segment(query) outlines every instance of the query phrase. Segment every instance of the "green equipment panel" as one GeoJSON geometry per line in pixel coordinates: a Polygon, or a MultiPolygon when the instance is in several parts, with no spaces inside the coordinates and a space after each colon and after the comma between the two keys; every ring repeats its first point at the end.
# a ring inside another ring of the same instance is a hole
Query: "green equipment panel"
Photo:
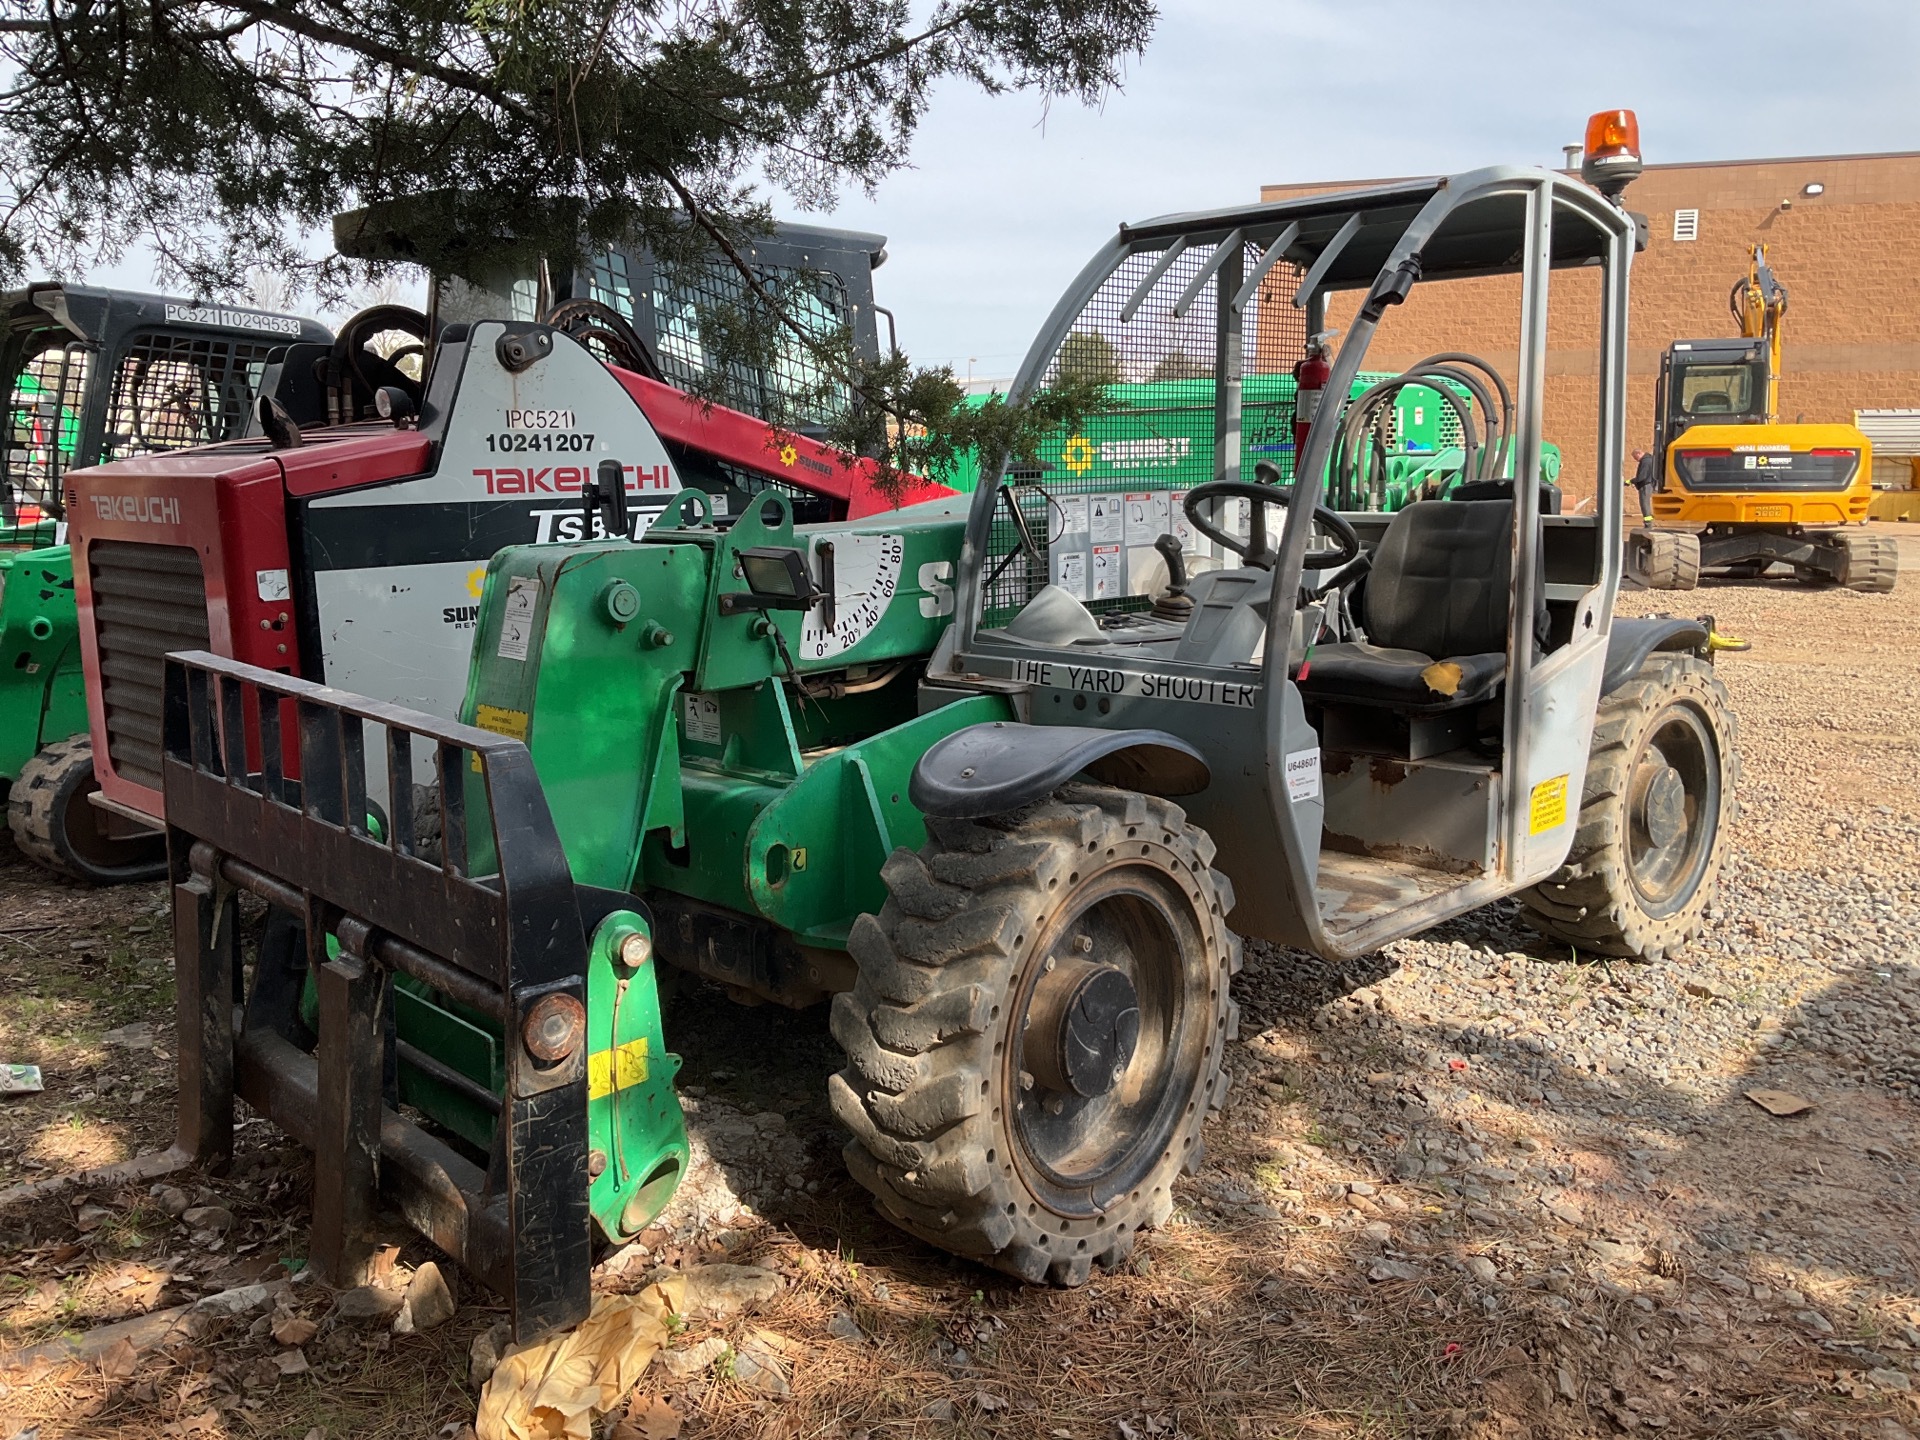
{"type": "Polygon", "coordinates": [[[1006,717],[1005,703],[986,696],[918,715],[916,680],[950,621],[965,502],[937,500],[857,522],[796,526],[784,498],[770,494],[723,530],[714,525],[705,494],[683,491],[639,543],[518,547],[501,552],[489,567],[463,719],[527,742],[577,883],[644,894],[652,888],[777,925],[800,945],[841,950],[854,917],[883,903],[880,865],[895,847],[923,844],[924,825],[904,794],[912,766],[934,741],[969,723],[1006,717]],[[765,608],[756,601],[746,568],[756,555],[788,555],[821,593],[805,608],[765,608]]]}
{"type": "MultiPolygon", "coordinates": [[[[1213,384],[1208,377],[1114,384],[1105,388],[1112,410],[1088,418],[1081,428],[1043,441],[1036,459],[1042,485],[1054,479],[1112,480],[1114,490],[1185,489],[1214,479],[1213,384]]],[[[1274,463],[1285,478],[1292,478],[1295,380],[1288,374],[1252,374],[1243,380],[1241,472],[1250,478],[1256,462],[1274,463]]],[[[1387,438],[1389,457],[1434,457],[1458,443],[1458,422],[1430,387],[1412,385],[1395,397],[1392,433],[1387,438]]],[[[950,474],[935,477],[956,489],[971,493],[979,479],[977,455],[967,454],[950,474]]],[[[1352,384],[1349,399],[1356,398],[1389,374],[1365,371],[1352,384]]],[[[968,405],[984,405],[990,397],[970,396],[968,405]]]]}
{"type": "Polygon", "coordinates": [[[0,781],[12,782],[42,745],[86,731],[87,721],[70,550],[65,544],[36,550],[0,551],[0,723],[0,781]]]}

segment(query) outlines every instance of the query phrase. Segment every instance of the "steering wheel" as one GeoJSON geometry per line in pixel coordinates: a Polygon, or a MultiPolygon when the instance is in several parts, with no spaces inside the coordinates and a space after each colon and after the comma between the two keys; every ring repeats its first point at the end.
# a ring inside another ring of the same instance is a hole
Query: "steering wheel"
{"type": "Polygon", "coordinates": [[[418,407],[422,398],[423,382],[405,373],[394,362],[410,353],[423,353],[429,325],[424,314],[408,306],[382,303],[356,313],[342,325],[324,367],[324,384],[339,397],[340,419],[355,420],[373,407],[375,393],[384,386],[397,386],[418,407]],[[390,358],[369,349],[368,341],[391,330],[414,336],[418,344],[400,346],[390,358]]]}
{"type": "MultiPolygon", "coordinates": [[[[1186,513],[1194,528],[1253,567],[1271,570],[1279,555],[1268,543],[1264,510],[1267,505],[1286,507],[1290,502],[1292,486],[1282,484],[1277,468],[1264,461],[1256,463],[1255,475],[1271,475],[1271,480],[1210,482],[1190,489],[1184,502],[1186,513]],[[1245,498],[1252,501],[1248,539],[1244,541],[1214,525],[1199,509],[1205,502],[1222,498],[1245,498]]],[[[1313,521],[1330,532],[1340,548],[1332,551],[1312,551],[1305,556],[1304,570],[1327,570],[1348,564],[1360,556],[1363,547],[1355,530],[1342,516],[1322,504],[1314,506],[1313,521]]]]}

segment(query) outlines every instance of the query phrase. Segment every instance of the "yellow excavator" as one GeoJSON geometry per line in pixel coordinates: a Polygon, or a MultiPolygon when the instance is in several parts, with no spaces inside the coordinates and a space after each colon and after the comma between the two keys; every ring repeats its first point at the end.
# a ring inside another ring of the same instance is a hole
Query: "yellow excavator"
{"type": "Polygon", "coordinates": [[[1768,264],[1766,245],[1751,248],[1749,271],[1730,291],[1730,308],[1741,330],[1738,338],[1674,341],[1664,353],[1656,396],[1655,453],[1663,457],[1661,480],[1653,495],[1653,524],[1628,535],[1628,572],[1650,589],[1691,589],[1706,571],[1712,576],[1755,578],[1785,564],[1803,584],[1891,592],[1898,573],[1897,549],[1892,537],[1850,528],[1865,520],[1871,498],[1871,446],[1866,436],[1851,424],[1780,424],[1778,406],[1783,324],[1789,293],[1768,264]]]}

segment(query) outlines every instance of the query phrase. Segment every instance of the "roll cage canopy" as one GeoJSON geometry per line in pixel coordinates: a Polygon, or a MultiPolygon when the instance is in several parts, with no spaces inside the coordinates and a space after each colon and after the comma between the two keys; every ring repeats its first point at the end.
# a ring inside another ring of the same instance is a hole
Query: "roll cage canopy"
{"type": "MultiPolygon", "coordinates": [[[[1327,257],[1316,279],[1323,290],[1347,290],[1369,285],[1388,260],[1396,241],[1435,199],[1457,195],[1462,184],[1482,173],[1409,181],[1368,189],[1335,192],[1243,208],[1170,214],[1119,227],[1119,242],[1135,248],[1155,248],[1183,237],[1188,244],[1215,243],[1236,230],[1269,242],[1291,223],[1300,228],[1280,254],[1308,272],[1327,257]]],[[[1523,231],[1526,196],[1511,192],[1479,198],[1470,214],[1459,216],[1422,248],[1423,278],[1460,278],[1516,272],[1521,267],[1517,242],[1523,231]]],[[[1555,236],[1552,263],[1557,266],[1596,263],[1605,251],[1602,235],[1566,229],[1555,236]]]]}
{"type": "MultiPolygon", "coordinates": [[[[1291,667],[1304,661],[1294,633],[1317,601],[1304,576],[1343,405],[1320,404],[1297,447],[1293,396],[1277,383],[1325,321],[1330,292],[1362,292],[1321,393],[1349,397],[1382,317],[1418,284],[1512,274],[1520,278],[1510,476],[1541,474],[1550,277],[1555,269],[1594,266],[1600,285],[1582,288],[1582,309],[1598,301],[1593,452],[1597,477],[1621,474],[1629,269],[1640,229],[1635,220],[1587,184],[1540,168],[1494,167],[1451,176],[1123,225],[1076,277],[1031,346],[1012,386],[1014,404],[1059,379],[1097,375],[1151,432],[1140,440],[1103,413],[1088,417],[1052,466],[987,466],[969,509],[952,635],[942,669],[960,686],[1003,686],[1026,701],[1032,722],[1165,729],[1196,742],[1217,774],[1263,779],[1264,796],[1228,782],[1193,797],[1188,809],[1230,852],[1280,857],[1242,888],[1252,932],[1328,955],[1354,955],[1538,880],[1565,857],[1568,831],[1557,810],[1536,824],[1532,801],[1542,785],[1578,787],[1590,735],[1565,717],[1590,713],[1608,647],[1621,568],[1621,485],[1598,484],[1593,514],[1556,518],[1561,578],[1545,577],[1540,486],[1512,486],[1507,641],[1497,705],[1497,758],[1454,761],[1481,777],[1466,871],[1427,876],[1421,900],[1338,911],[1335,882],[1322,895],[1322,734],[1307,715],[1291,667]],[[1286,519],[1270,567],[1229,570],[1171,640],[1145,610],[1158,591],[1154,537],[1168,531],[1188,550],[1183,503],[1200,485],[1235,480],[1269,459],[1279,471],[1286,519]],[[1283,779],[1293,763],[1309,776],[1298,796],[1283,779]],[[1545,605],[1550,644],[1535,625],[1545,605]]],[[[1383,843],[1430,848],[1442,840],[1422,827],[1462,806],[1433,806],[1413,793],[1349,796],[1342,785],[1342,819],[1383,843]]]]}
{"type": "MultiPolygon", "coordinates": [[[[1183,318],[1210,294],[1215,447],[1208,480],[1241,478],[1241,399],[1249,354],[1264,360],[1256,331],[1284,305],[1304,314],[1304,333],[1324,330],[1328,294],[1365,288],[1370,292],[1339,348],[1327,394],[1347,394],[1382,315],[1419,283],[1509,274],[1523,276],[1516,474],[1539,473],[1548,275],[1552,269],[1603,265],[1608,273],[1603,305],[1599,474],[1618,473],[1620,423],[1624,413],[1625,279],[1632,252],[1644,243],[1644,223],[1578,180],[1537,168],[1490,167],[1465,173],[1224,209],[1172,214],[1122,226],[1068,287],[1029,349],[1010,390],[1016,404],[1044,386],[1060,364],[1068,337],[1092,330],[1112,345],[1131,323],[1157,312],[1183,318]],[[1187,281],[1176,300],[1170,279],[1187,281]]],[[[965,650],[992,610],[1003,612],[999,559],[1008,526],[994,523],[1010,458],[1003,456],[983,474],[971,509],[962,569],[959,647],[965,650]]],[[[1319,499],[1340,407],[1325,407],[1293,469],[1309,480],[1290,512],[1273,594],[1291,594],[1298,586],[1310,526],[1302,519],[1319,499]]],[[[1522,520],[1538,512],[1535,496],[1521,501],[1522,520]]],[[[1603,513],[1619,502],[1601,485],[1603,513]]]]}

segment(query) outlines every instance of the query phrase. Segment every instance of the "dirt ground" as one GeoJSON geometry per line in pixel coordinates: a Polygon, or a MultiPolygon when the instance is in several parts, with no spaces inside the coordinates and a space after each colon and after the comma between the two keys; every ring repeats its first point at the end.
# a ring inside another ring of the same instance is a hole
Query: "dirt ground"
{"type": "MultiPolygon", "coordinates": [[[[691,1322],[675,1349],[718,1337],[714,1364],[655,1369],[644,1382],[688,1436],[1044,1437],[1048,1440],[1334,1436],[1572,1437],[1642,1432],[1679,1436],[1908,1437],[1920,1434],[1920,898],[1920,537],[1901,534],[1906,570],[1894,596],[1867,597],[1765,581],[1622,599],[1627,612],[1710,612],[1754,649],[1719,661],[1743,727],[1741,851],[1703,943],[1658,971],[1574,963],[1496,908],[1342,970],[1264,947],[1247,965],[1233,1098],[1170,1226],[1146,1239],[1128,1269],[1073,1291],[1033,1290],[930,1251],[880,1223],[841,1169],[823,1082],[838,1061],[822,1015],[739,1009],[692,987],[668,1010],[698,1137],[709,1126],[732,1188],[606,1269],[605,1287],[631,1290],[648,1268],[725,1261],[764,1267],[781,1287],[754,1315],[691,1322]],[[1804,1115],[1776,1118],[1744,1096],[1766,1086],[1812,1102],[1804,1115]],[[774,1382],[738,1356],[778,1353],[774,1382]]],[[[304,1155],[252,1119],[230,1173],[75,1192],[0,1210],[0,1439],[453,1437],[475,1416],[468,1347],[501,1313],[480,1287],[462,1288],[453,1320],[423,1335],[352,1321],[302,1272],[310,1175],[304,1155]],[[279,1286],[257,1305],[144,1350],[7,1369],[5,1354],[250,1284],[279,1286]]],[[[9,853],[0,862],[0,1060],[43,1066],[45,1093],[0,1099],[0,1189],[165,1146],[173,1110],[173,992],[162,890],[90,891],[49,880],[9,853]]],[[[414,1240],[392,1257],[401,1274],[434,1253],[414,1240]]]]}

